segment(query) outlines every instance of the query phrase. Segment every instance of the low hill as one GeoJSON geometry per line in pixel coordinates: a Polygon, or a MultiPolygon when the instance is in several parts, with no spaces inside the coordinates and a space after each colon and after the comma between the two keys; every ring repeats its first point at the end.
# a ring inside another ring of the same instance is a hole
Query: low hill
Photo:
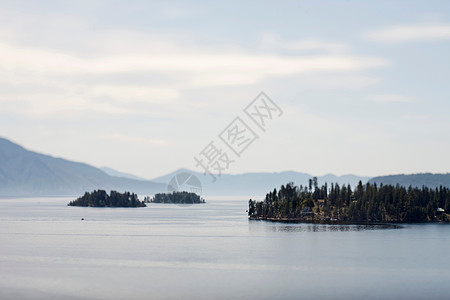
{"type": "Polygon", "coordinates": [[[394,175],[382,176],[371,178],[368,182],[373,183],[388,185],[386,184],[394,185],[398,184],[407,187],[411,186],[416,187],[428,186],[426,187],[436,188],[442,186],[450,188],[450,173],[444,174],[420,173],[422,174],[416,174],[404,175],[406,174],[394,175]]]}
{"type": "Polygon", "coordinates": [[[450,173],[444,174],[420,173],[422,174],[413,174],[407,175],[403,174],[397,175],[381,176],[370,179],[369,183],[377,183],[378,185],[382,183],[385,185],[394,185],[398,184],[407,187],[411,186],[416,187],[420,187],[424,186],[434,188],[442,186],[450,188],[450,173]]]}

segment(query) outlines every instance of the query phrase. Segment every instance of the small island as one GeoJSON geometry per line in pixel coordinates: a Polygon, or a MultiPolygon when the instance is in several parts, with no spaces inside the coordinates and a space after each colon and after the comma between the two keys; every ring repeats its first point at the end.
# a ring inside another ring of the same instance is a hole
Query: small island
{"type": "Polygon", "coordinates": [[[283,222],[349,223],[386,223],[395,222],[399,223],[426,222],[450,222],[450,215],[446,213],[450,210],[450,189],[446,187],[432,188],[424,187],[418,188],[388,185],[380,185],[369,183],[363,185],[361,181],[354,190],[348,185],[333,184],[329,187],[326,183],[320,188],[317,183],[317,177],[309,180],[309,186],[295,186],[292,182],[281,186],[279,192],[275,189],[267,194],[263,201],[249,200],[249,207],[247,211],[249,218],[255,220],[263,220],[283,222]]]}
{"type": "Polygon", "coordinates": [[[171,193],[160,193],[153,195],[155,196],[151,198],[147,196],[144,200],[145,203],[160,203],[183,204],[196,204],[205,203],[205,200],[195,193],[183,191],[175,191],[171,193]]]}
{"type": "Polygon", "coordinates": [[[141,202],[136,194],[128,192],[120,193],[116,191],[111,191],[109,195],[106,191],[102,190],[96,190],[90,193],[87,191],[84,195],[69,203],[68,206],[94,207],[146,207],[145,203],[141,202]]]}

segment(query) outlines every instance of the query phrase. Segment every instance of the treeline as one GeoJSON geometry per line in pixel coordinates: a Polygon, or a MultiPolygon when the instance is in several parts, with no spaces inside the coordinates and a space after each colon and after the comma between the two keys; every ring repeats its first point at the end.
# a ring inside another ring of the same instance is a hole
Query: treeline
{"type": "Polygon", "coordinates": [[[311,221],[372,222],[423,222],[440,220],[449,221],[446,212],[450,211],[450,192],[448,187],[430,188],[426,187],[418,188],[387,185],[380,185],[368,183],[363,185],[361,181],[353,191],[350,185],[343,185],[335,184],[318,186],[317,177],[309,180],[309,186],[295,186],[292,182],[281,186],[279,192],[275,189],[266,195],[263,201],[254,201],[250,199],[249,204],[248,214],[251,219],[311,221]]]}
{"type": "Polygon", "coordinates": [[[92,192],[87,192],[82,196],[71,202],[67,205],[72,206],[95,207],[145,207],[146,205],[138,199],[138,197],[136,194],[128,192],[122,193],[115,191],[111,191],[109,196],[106,191],[102,190],[96,190],[92,192]]]}
{"type": "Polygon", "coordinates": [[[161,203],[187,204],[204,203],[205,203],[205,200],[198,195],[197,194],[184,191],[175,191],[171,193],[161,193],[155,194],[153,198],[146,202],[161,203]]]}

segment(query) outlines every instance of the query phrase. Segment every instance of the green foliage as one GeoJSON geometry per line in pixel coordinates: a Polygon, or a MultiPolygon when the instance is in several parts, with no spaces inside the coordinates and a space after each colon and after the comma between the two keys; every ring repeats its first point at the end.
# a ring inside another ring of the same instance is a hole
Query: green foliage
{"type": "Polygon", "coordinates": [[[205,203],[205,200],[198,195],[194,193],[190,193],[185,191],[175,191],[177,192],[167,193],[161,193],[155,194],[155,195],[151,200],[150,202],[157,203],[165,203],[186,204],[190,204],[205,203]]]}
{"type": "Polygon", "coordinates": [[[268,193],[263,201],[258,202],[250,199],[248,213],[249,217],[255,219],[285,219],[327,221],[358,222],[423,222],[436,220],[436,212],[438,208],[444,208],[447,212],[450,206],[450,189],[446,187],[432,188],[425,187],[419,188],[385,185],[380,185],[368,183],[364,185],[360,182],[354,191],[347,185],[331,184],[329,190],[327,183],[319,188],[316,179],[310,179],[308,186],[294,186],[293,182],[282,186],[279,191],[275,190],[268,193]]]}
{"type": "Polygon", "coordinates": [[[104,190],[96,190],[90,193],[86,192],[83,196],[76,199],[68,204],[70,206],[98,207],[145,207],[146,205],[138,199],[138,197],[136,194],[127,192],[123,193],[120,193],[116,191],[111,191],[109,196],[104,190]]]}

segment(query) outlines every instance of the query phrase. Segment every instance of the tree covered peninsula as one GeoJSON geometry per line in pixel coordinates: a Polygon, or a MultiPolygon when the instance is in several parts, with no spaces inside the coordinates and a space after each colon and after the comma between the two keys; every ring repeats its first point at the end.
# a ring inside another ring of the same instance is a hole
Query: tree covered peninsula
{"type": "Polygon", "coordinates": [[[97,207],[145,207],[146,205],[138,199],[138,197],[136,194],[127,192],[123,193],[120,193],[116,191],[111,191],[109,195],[103,190],[96,190],[90,193],[86,192],[83,196],[76,199],[68,204],[70,206],[97,207]]]}
{"type": "Polygon", "coordinates": [[[368,183],[364,185],[360,181],[357,187],[353,191],[350,185],[343,185],[333,184],[329,187],[326,183],[319,188],[316,178],[310,180],[308,186],[295,186],[292,182],[281,186],[279,192],[275,189],[267,194],[263,201],[257,201],[249,200],[248,214],[250,219],[293,222],[417,222],[450,221],[450,215],[445,214],[450,210],[450,191],[447,187],[431,188],[425,187],[419,188],[385,185],[380,185],[368,183]]]}

